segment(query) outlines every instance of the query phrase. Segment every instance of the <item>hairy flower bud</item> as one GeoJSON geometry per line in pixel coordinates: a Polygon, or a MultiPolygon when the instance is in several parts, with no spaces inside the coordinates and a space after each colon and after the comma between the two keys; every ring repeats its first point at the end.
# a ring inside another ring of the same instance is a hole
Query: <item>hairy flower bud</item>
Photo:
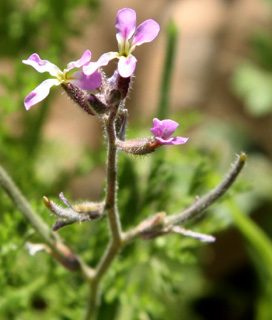
{"type": "Polygon", "coordinates": [[[118,89],[121,93],[121,99],[123,99],[127,97],[130,87],[131,81],[131,77],[125,78],[121,77],[118,73],[118,75],[116,83],[117,91],[118,89]]]}
{"type": "Polygon", "coordinates": [[[125,99],[127,96],[129,92],[131,81],[131,77],[125,78],[123,78],[116,69],[111,78],[109,78],[109,82],[112,88],[114,88],[120,92],[121,94],[121,100],[125,99]]]}

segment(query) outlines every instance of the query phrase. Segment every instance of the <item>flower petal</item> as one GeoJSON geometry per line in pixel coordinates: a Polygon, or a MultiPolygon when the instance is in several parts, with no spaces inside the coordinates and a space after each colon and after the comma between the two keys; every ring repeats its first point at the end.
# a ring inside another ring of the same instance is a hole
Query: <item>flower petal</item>
{"type": "Polygon", "coordinates": [[[135,31],[136,25],[136,12],[132,9],[128,8],[124,8],[120,10],[119,10],[117,14],[115,28],[116,26],[117,32],[116,36],[118,43],[122,43],[132,37],[135,31]]]}
{"type": "Polygon", "coordinates": [[[155,21],[151,19],[148,19],[138,26],[135,32],[134,38],[133,41],[132,46],[136,46],[140,45],[144,43],[153,41],[157,36],[160,30],[160,28],[159,24],[155,21]]]}
{"type": "Polygon", "coordinates": [[[109,52],[104,54],[97,60],[99,61],[95,62],[91,62],[83,67],[83,71],[85,75],[89,75],[93,73],[99,68],[103,66],[106,66],[109,62],[111,60],[115,58],[118,58],[118,53],[116,52],[109,52]]]}
{"type": "Polygon", "coordinates": [[[170,138],[170,137],[175,131],[179,125],[178,123],[172,120],[168,119],[160,121],[159,119],[155,118],[153,120],[153,126],[151,130],[151,131],[156,137],[160,137],[164,139],[164,140],[170,138]]]}
{"type": "Polygon", "coordinates": [[[72,78],[68,81],[80,88],[84,90],[93,90],[97,88],[101,85],[102,79],[101,75],[99,72],[95,72],[89,75],[87,75],[80,71],[73,73],[72,78]]]}
{"type": "Polygon", "coordinates": [[[123,56],[120,57],[118,64],[118,71],[121,76],[121,77],[126,78],[130,77],[133,74],[136,67],[137,60],[133,55],[129,55],[129,57],[127,58],[123,56]]]}
{"type": "Polygon", "coordinates": [[[161,130],[160,130],[162,123],[159,119],[155,118],[153,120],[153,126],[150,130],[154,135],[154,136],[158,137],[156,136],[161,136],[162,134],[161,130]]]}
{"type": "Polygon", "coordinates": [[[180,137],[172,137],[168,139],[164,139],[159,137],[156,137],[156,140],[160,142],[161,144],[166,145],[176,145],[185,144],[188,140],[190,138],[180,137]]]}
{"type": "Polygon", "coordinates": [[[171,145],[177,145],[184,144],[190,139],[186,137],[174,137],[173,141],[172,139],[171,145]]]}
{"type": "Polygon", "coordinates": [[[56,86],[60,84],[58,80],[56,79],[48,79],[44,81],[37,87],[25,98],[24,103],[26,110],[28,110],[34,105],[46,98],[48,95],[52,86],[56,85],[56,86]]]}
{"type": "Polygon", "coordinates": [[[79,60],[71,62],[67,65],[68,70],[70,70],[74,68],[80,68],[88,63],[91,59],[91,52],[90,50],[86,50],[83,54],[82,56],[79,60]]]}
{"type": "Polygon", "coordinates": [[[36,69],[39,73],[48,72],[53,76],[57,77],[62,71],[54,64],[46,60],[41,60],[38,54],[34,53],[26,60],[23,60],[22,62],[27,65],[29,65],[36,69]]]}
{"type": "Polygon", "coordinates": [[[172,120],[168,119],[161,121],[162,138],[167,139],[174,133],[179,125],[178,123],[172,120]]]}

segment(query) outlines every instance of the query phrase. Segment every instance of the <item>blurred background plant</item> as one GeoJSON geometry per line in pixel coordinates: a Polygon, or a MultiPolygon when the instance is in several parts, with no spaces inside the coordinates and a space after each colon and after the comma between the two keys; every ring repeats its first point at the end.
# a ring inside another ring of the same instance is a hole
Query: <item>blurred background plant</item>
{"type": "MultiPolygon", "coordinates": [[[[217,106],[222,102],[213,103],[219,108],[214,112],[206,104],[213,100],[216,90],[206,90],[209,96],[205,103],[189,106],[171,93],[171,85],[183,88],[183,83],[175,82],[175,73],[179,67],[179,57],[186,54],[186,44],[183,53],[176,44],[177,35],[182,39],[184,33],[177,34],[174,23],[167,26],[165,22],[177,4],[187,5],[188,1],[170,1],[170,10],[166,1],[150,2],[149,17],[138,9],[144,2],[130,4],[143,19],[150,17],[161,22],[162,36],[169,41],[160,42],[156,50],[161,57],[155,76],[162,78],[155,88],[145,76],[146,67],[140,67],[128,107],[132,117],[129,124],[128,138],[147,136],[154,116],[170,117],[181,124],[179,134],[190,137],[190,142],[182,148],[176,147],[159,150],[153,155],[139,159],[120,154],[119,169],[119,200],[121,217],[125,230],[157,211],[163,210],[175,214],[193,202],[197,195],[203,195],[221,180],[235,154],[244,151],[249,155],[249,163],[243,175],[228,194],[205,214],[205,218],[190,227],[204,233],[214,233],[218,239],[215,244],[203,245],[195,240],[172,235],[152,241],[137,241],[125,248],[111,269],[103,284],[104,295],[98,319],[138,320],[157,319],[248,319],[267,320],[272,318],[270,302],[272,298],[272,247],[271,242],[272,172],[270,147],[264,144],[260,133],[272,130],[260,131],[256,139],[252,130],[272,123],[271,110],[271,30],[264,25],[252,42],[246,42],[252,55],[243,55],[228,74],[226,83],[219,82],[229,96],[221,103],[224,107],[229,97],[239,114],[217,106]],[[149,102],[146,90],[147,82],[154,97],[159,97],[160,103],[153,104],[146,113],[143,109],[149,102]],[[166,52],[164,73],[161,67],[166,52]],[[169,8],[165,16],[163,8],[169,8]]],[[[95,47],[102,48],[100,42],[114,43],[114,17],[118,9],[128,5],[123,0],[110,5],[97,1],[57,1],[11,0],[0,2],[0,161],[40,215],[50,226],[55,222],[42,204],[41,197],[46,195],[53,199],[63,190],[75,200],[98,200],[103,192],[105,148],[99,144],[101,132],[96,125],[96,119],[87,117],[78,111],[72,111],[67,100],[59,100],[60,88],[55,89],[45,101],[28,112],[24,110],[23,99],[45,76],[29,69],[20,62],[34,52],[62,67],[69,61],[77,59],[87,47],[99,57],[95,47]],[[103,25],[110,11],[113,18],[109,23],[111,31],[106,35],[103,25]],[[71,121],[82,126],[85,131],[79,133],[71,121]],[[68,141],[72,133],[80,135],[74,142],[68,141]],[[104,32],[104,38],[98,38],[104,32]]],[[[0,228],[0,319],[80,319],[85,305],[87,289],[83,280],[77,273],[69,273],[43,252],[31,257],[25,247],[26,241],[41,242],[38,237],[1,189],[0,194],[1,223],[0,228]]],[[[107,244],[107,224],[103,221],[74,225],[61,229],[61,235],[82,257],[86,262],[95,265],[107,244]]],[[[145,63],[148,48],[137,56],[140,65],[145,63]]],[[[216,86],[217,76],[203,85],[216,86]]],[[[196,77],[201,77],[201,68],[194,70],[196,77]]],[[[264,2],[256,0],[257,6],[262,7],[264,2]]],[[[195,58],[207,52],[199,50],[195,58]]],[[[225,1],[213,0],[214,6],[225,1]]],[[[214,68],[210,73],[221,73],[214,68]]]]}

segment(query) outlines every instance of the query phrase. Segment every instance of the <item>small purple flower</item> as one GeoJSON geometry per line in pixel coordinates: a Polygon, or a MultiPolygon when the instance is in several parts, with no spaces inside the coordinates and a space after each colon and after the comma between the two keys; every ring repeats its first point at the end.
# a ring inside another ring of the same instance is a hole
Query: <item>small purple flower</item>
{"type": "Polygon", "coordinates": [[[187,142],[189,138],[181,137],[171,137],[171,136],[175,131],[179,125],[178,123],[172,120],[168,119],[160,121],[159,119],[155,118],[153,120],[153,126],[150,131],[154,134],[158,146],[163,145],[178,145],[183,144],[187,142]]]}
{"type": "Polygon", "coordinates": [[[124,8],[117,12],[116,22],[115,26],[117,30],[116,36],[118,44],[119,52],[109,52],[104,54],[99,58],[97,62],[93,62],[88,65],[83,67],[83,71],[87,76],[95,71],[100,67],[105,66],[113,59],[117,58],[119,59],[118,66],[118,71],[120,75],[124,78],[130,77],[134,72],[136,65],[137,60],[131,53],[135,50],[136,46],[138,46],[144,43],[153,41],[157,36],[160,30],[159,24],[155,21],[151,19],[146,20],[136,28],[136,12],[132,9],[124,8]]]}
{"type": "Polygon", "coordinates": [[[38,54],[34,53],[26,60],[21,61],[24,63],[31,66],[41,73],[45,72],[49,72],[55,79],[48,79],[44,81],[37,87],[25,98],[24,103],[26,109],[28,110],[34,105],[46,98],[48,95],[52,86],[57,86],[61,84],[65,84],[70,83],[84,90],[93,90],[100,86],[102,81],[100,73],[96,72],[92,73],[87,76],[82,71],[78,71],[70,74],[71,69],[80,68],[84,66],[90,62],[91,56],[91,52],[88,50],[86,50],[80,59],[76,61],[70,62],[67,66],[67,68],[62,71],[54,64],[46,60],[41,60],[38,54]]]}

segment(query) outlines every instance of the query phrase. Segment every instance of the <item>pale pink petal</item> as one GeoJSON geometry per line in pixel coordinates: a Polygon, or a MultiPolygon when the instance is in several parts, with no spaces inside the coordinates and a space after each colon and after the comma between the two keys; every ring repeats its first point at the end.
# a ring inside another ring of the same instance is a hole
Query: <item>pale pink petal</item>
{"type": "Polygon", "coordinates": [[[118,57],[118,53],[116,52],[109,52],[104,54],[97,60],[99,61],[95,62],[91,62],[83,67],[83,71],[85,75],[89,75],[93,73],[99,68],[103,66],[105,66],[113,59],[118,57]]]}
{"type": "Polygon", "coordinates": [[[62,73],[62,71],[54,64],[46,60],[41,60],[38,54],[34,53],[26,60],[23,60],[22,62],[27,65],[29,65],[36,69],[39,73],[48,72],[53,76],[57,77],[59,73],[62,73]]]}
{"type": "Polygon", "coordinates": [[[91,59],[91,52],[90,50],[86,50],[83,54],[81,58],[79,60],[71,62],[67,65],[69,71],[70,70],[74,68],[80,68],[88,63],[91,59]]]}
{"type": "Polygon", "coordinates": [[[177,145],[184,144],[190,139],[186,137],[181,137],[177,136],[179,137],[174,137],[174,139],[173,139],[171,144],[173,145],[177,145]]]}
{"type": "Polygon", "coordinates": [[[158,136],[156,136],[156,140],[160,142],[161,144],[166,145],[171,145],[174,138],[173,137],[168,139],[164,139],[158,136]]]}
{"type": "Polygon", "coordinates": [[[132,9],[128,8],[124,8],[117,12],[116,22],[115,26],[117,30],[116,38],[117,38],[118,43],[122,43],[126,40],[130,39],[133,35],[135,31],[136,25],[136,12],[132,9]]]}
{"type": "Polygon", "coordinates": [[[58,80],[56,79],[48,79],[44,81],[37,87],[25,98],[24,103],[26,110],[28,110],[34,105],[41,101],[47,97],[50,91],[50,88],[55,85],[56,86],[60,84],[58,80]]]}
{"type": "Polygon", "coordinates": [[[93,90],[97,88],[101,85],[102,79],[101,75],[99,72],[95,72],[90,75],[85,75],[83,72],[79,71],[73,74],[71,80],[69,77],[69,82],[84,90],[93,90]]]}
{"type": "Polygon", "coordinates": [[[159,137],[156,137],[156,140],[160,142],[162,143],[160,144],[169,145],[176,145],[185,144],[188,140],[190,138],[180,137],[173,137],[168,139],[164,139],[159,137]]]}
{"type": "Polygon", "coordinates": [[[159,24],[155,21],[151,19],[148,19],[138,26],[135,32],[134,38],[133,41],[132,46],[136,46],[140,45],[144,43],[153,41],[157,36],[160,30],[160,28],[159,24]]]}
{"type": "Polygon", "coordinates": [[[129,57],[127,58],[123,56],[120,57],[118,64],[118,71],[121,76],[121,77],[126,78],[130,77],[134,72],[136,67],[137,60],[133,55],[129,55],[129,57]]]}

